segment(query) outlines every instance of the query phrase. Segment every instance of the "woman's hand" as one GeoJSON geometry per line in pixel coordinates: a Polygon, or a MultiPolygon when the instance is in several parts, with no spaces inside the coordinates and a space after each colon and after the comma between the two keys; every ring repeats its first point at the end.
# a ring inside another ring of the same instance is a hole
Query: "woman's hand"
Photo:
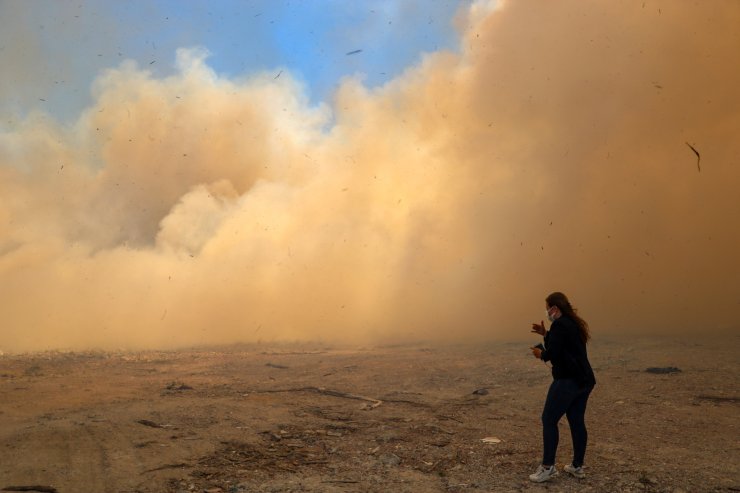
{"type": "Polygon", "coordinates": [[[532,328],[531,333],[536,333],[542,336],[544,336],[547,332],[544,326],[544,321],[541,321],[540,324],[534,323],[532,324],[532,328]]]}
{"type": "Polygon", "coordinates": [[[532,350],[532,354],[538,359],[541,359],[542,350],[536,347],[532,347],[531,350],[532,350]]]}

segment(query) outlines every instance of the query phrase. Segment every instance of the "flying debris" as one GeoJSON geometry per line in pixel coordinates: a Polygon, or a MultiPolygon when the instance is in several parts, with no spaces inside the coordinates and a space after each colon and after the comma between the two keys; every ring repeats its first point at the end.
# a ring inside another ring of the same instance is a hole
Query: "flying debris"
{"type": "Polygon", "coordinates": [[[686,144],[696,155],[697,157],[697,163],[698,171],[700,172],[701,170],[700,165],[700,161],[701,157],[699,152],[690,144],[687,141],[686,144]]]}
{"type": "Polygon", "coordinates": [[[361,49],[357,49],[346,53],[346,55],[352,55],[360,53],[364,50],[361,49]]]}

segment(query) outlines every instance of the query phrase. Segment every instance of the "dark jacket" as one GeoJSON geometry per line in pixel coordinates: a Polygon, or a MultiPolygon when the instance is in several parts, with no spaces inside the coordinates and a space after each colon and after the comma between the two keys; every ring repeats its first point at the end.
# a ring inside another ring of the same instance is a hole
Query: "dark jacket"
{"type": "Polygon", "coordinates": [[[554,379],[565,379],[570,378],[576,380],[580,387],[592,386],[596,383],[593,371],[588,360],[586,345],[581,339],[579,327],[573,319],[563,315],[553,322],[550,329],[544,336],[545,348],[541,355],[542,361],[552,361],[552,374],[554,379]]]}

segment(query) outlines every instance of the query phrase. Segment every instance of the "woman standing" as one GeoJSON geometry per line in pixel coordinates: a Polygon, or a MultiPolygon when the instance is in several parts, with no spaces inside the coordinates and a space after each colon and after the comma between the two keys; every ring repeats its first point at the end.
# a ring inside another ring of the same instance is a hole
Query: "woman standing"
{"type": "Polygon", "coordinates": [[[549,332],[545,329],[544,322],[532,324],[532,332],[544,336],[544,350],[533,346],[532,351],[534,356],[545,361],[551,361],[553,381],[549,389],[542,414],[543,432],[543,456],[542,463],[534,474],[530,475],[530,480],[538,483],[546,481],[557,474],[555,466],[555,457],[559,439],[558,422],[565,413],[570,427],[574,455],[572,463],[564,467],[564,471],[578,478],[584,478],[583,466],[587,441],[587,432],[584,419],[587,401],[596,382],[587,355],[586,345],[590,338],[588,324],[577,313],[563,293],[555,292],[546,297],[546,311],[548,319],[552,322],[549,332]]]}

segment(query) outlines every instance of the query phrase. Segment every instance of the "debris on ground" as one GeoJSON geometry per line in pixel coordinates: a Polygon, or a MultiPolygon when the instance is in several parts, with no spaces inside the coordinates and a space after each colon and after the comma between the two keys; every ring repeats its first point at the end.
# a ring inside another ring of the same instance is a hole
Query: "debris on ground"
{"type": "Polygon", "coordinates": [[[664,374],[677,373],[682,371],[678,368],[674,367],[650,367],[645,370],[645,372],[655,374],[664,374]]]}
{"type": "Polygon", "coordinates": [[[150,420],[142,419],[141,420],[137,420],[136,422],[145,426],[151,427],[154,428],[170,428],[171,426],[172,425],[159,424],[150,420]]]}
{"type": "Polygon", "coordinates": [[[289,367],[284,365],[276,364],[268,362],[265,366],[278,369],[288,369],[289,367]]]}
{"type": "Polygon", "coordinates": [[[2,491],[21,491],[49,493],[58,493],[57,489],[50,486],[34,485],[32,486],[8,486],[2,489],[2,491]]]}
{"type": "Polygon", "coordinates": [[[702,400],[714,402],[719,403],[731,403],[735,404],[740,403],[740,397],[734,396],[725,396],[703,395],[699,395],[695,398],[698,400],[702,400]]]}
{"type": "MultiPolygon", "coordinates": [[[[268,493],[298,491],[306,493],[395,492],[483,493],[493,491],[545,491],[527,481],[541,457],[541,408],[552,377],[549,370],[531,359],[519,343],[440,347],[426,353],[415,346],[331,350],[316,345],[282,344],[93,355],[75,353],[3,356],[0,383],[0,467],[3,485],[54,485],[54,489],[17,489],[4,491],[111,491],[147,493],[238,492],[268,493]],[[289,366],[292,370],[277,370],[266,366],[267,361],[289,366]],[[34,365],[42,366],[38,376],[24,372],[34,365]]],[[[721,446],[737,420],[740,384],[727,376],[740,373],[739,338],[704,341],[687,352],[685,340],[597,341],[590,353],[600,384],[589,401],[588,424],[592,439],[587,450],[587,478],[579,480],[562,473],[546,487],[563,493],[738,491],[740,450],[721,446]],[[683,369],[678,375],[642,375],[650,365],[662,365],[667,353],[672,356],[665,368],[683,369]],[[680,475],[675,475],[675,463],[683,464],[680,475]],[[644,447],[645,439],[660,446],[644,447]]],[[[570,453],[567,420],[563,418],[559,470],[570,453]]]]}
{"type": "Polygon", "coordinates": [[[176,382],[172,382],[166,386],[166,390],[172,391],[176,391],[193,390],[193,387],[183,383],[175,381],[176,382]]]}

